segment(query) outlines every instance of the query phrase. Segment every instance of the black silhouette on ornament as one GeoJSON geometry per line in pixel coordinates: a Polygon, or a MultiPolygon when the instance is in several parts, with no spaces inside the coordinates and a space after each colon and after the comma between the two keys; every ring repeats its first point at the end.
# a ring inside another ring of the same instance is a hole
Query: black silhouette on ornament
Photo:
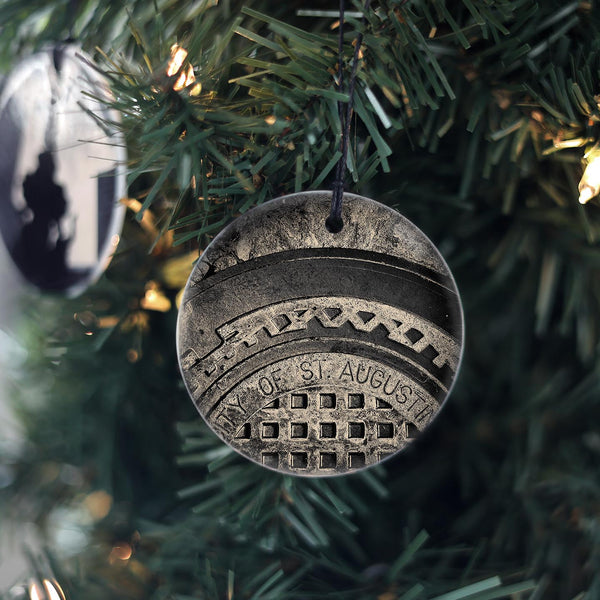
{"type": "Polygon", "coordinates": [[[62,187],[54,182],[55,166],[52,151],[45,151],[38,156],[38,167],[36,171],[27,175],[23,182],[23,192],[27,207],[24,212],[32,215],[23,226],[16,250],[16,259],[26,277],[33,283],[48,289],[62,289],[73,276],[66,263],[66,252],[71,239],[66,235],[61,226],[61,220],[66,214],[67,204],[62,187]]]}

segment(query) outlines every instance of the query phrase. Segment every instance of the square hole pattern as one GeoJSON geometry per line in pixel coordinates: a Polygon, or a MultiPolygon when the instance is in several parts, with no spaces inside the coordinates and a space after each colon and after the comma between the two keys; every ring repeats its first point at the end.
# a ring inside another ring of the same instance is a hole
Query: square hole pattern
{"type": "Polygon", "coordinates": [[[308,394],[291,394],[291,403],[290,405],[292,409],[303,409],[307,408],[308,404],[308,394]]]}
{"type": "Polygon", "coordinates": [[[348,425],[348,438],[365,438],[365,424],[361,422],[350,422],[348,425]]]}
{"type": "Polygon", "coordinates": [[[308,438],[308,423],[291,423],[291,438],[308,438]]]}
{"type": "Polygon", "coordinates": [[[273,439],[279,437],[279,423],[262,423],[262,437],[266,439],[273,439]]]}
{"type": "Polygon", "coordinates": [[[274,452],[262,452],[262,462],[264,466],[274,468],[278,468],[279,464],[279,457],[278,453],[274,452]]]}
{"type": "Polygon", "coordinates": [[[332,469],[336,467],[337,463],[337,457],[336,453],[332,452],[320,452],[320,468],[327,469],[332,469]]]}
{"type": "Polygon", "coordinates": [[[377,423],[377,438],[393,438],[393,429],[394,431],[393,423],[377,423]]]}
{"type": "Polygon", "coordinates": [[[348,409],[360,409],[364,408],[365,404],[364,395],[362,394],[348,394],[348,409]]]}
{"type": "Polygon", "coordinates": [[[336,424],[332,422],[324,422],[320,424],[320,438],[336,438],[336,424]]]}
{"type": "Polygon", "coordinates": [[[297,468],[301,469],[303,468],[307,468],[308,464],[308,454],[305,452],[291,452],[290,455],[290,464],[292,468],[297,468]]]}
{"type": "MultiPolygon", "coordinates": [[[[312,460],[317,461],[319,469],[335,469],[341,461],[346,462],[350,469],[359,469],[366,466],[366,453],[357,451],[349,452],[345,457],[337,452],[329,451],[318,451],[312,460]]],[[[266,452],[262,453],[262,464],[271,468],[279,468],[282,460],[293,469],[308,469],[311,453],[303,451],[284,452],[282,459],[279,452],[266,452]]],[[[286,439],[288,431],[281,431],[279,422],[263,422],[256,425],[246,422],[237,434],[237,439],[248,439],[260,432],[262,438],[268,440],[286,439]]],[[[309,438],[309,423],[305,421],[292,421],[289,426],[289,439],[305,440],[309,438]]],[[[321,421],[316,432],[321,439],[334,439],[338,437],[337,422],[321,421]]],[[[395,423],[386,421],[374,424],[377,439],[392,439],[396,434],[395,423]]],[[[357,440],[366,438],[366,424],[359,420],[348,422],[347,438],[357,440]]],[[[316,399],[318,408],[327,409],[336,409],[338,400],[335,393],[320,393],[316,399]]],[[[294,409],[307,409],[311,401],[306,393],[291,394],[289,408],[294,409]]],[[[365,409],[365,394],[356,393],[347,395],[347,409],[365,409]]],[[[375,398],[375,408],[384,410],[392,408],[391,404],[380,398],[375,398]]],[[[268,410],[282,408],[280,400],[276,399],[263,408],[268,410]]],[[[408,437],[414,436],[416,428],[411,424],[407,424],[408,437]]],[[[390,454],[381,451],[377,456],[380,461],[390,454]]],[[[384,414],[380,415],[385,419],[384,414]]]]}
{"type": "Polygon", "coordinates": [[[328,409],[332,409],[336,407],[336,398],[335,394],[320,394],[320,408],[328,409]]]}

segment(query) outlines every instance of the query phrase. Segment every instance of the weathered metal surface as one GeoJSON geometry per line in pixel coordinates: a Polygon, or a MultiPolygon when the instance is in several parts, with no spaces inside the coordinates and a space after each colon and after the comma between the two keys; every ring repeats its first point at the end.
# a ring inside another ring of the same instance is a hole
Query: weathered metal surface
{"type": "Polygon", "coordinates": [[[215,432],[238,452],[266,467],[298,475],[321,476],[340,474],[371,466],[402,449],[435,418],[454,381],[461,357],[463,320],[459,295],[448,267],[428,238],[400,214],[374,201],[345,193],[343,208],[344,229],[337,235],[325,228],[331,196],[329,192],[305,192],[273,200],[239,217],[213,240],[190,276],[181,307],[178,325],[178,350],[183,378],[200,413],[215,432]]]}

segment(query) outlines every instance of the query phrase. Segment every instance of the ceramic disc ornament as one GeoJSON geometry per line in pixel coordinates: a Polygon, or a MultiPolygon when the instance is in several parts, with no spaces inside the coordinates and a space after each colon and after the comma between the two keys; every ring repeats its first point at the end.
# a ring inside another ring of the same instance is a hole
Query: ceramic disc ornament
{"type": "Polygon", "coordinates": [[[330,233],[325,226],[331,203],[330,192],[306,192],[275,199],[239,217],[216,237],[203,254],[190,277],[182,301],[178,324],[178,351],[183,378],[199,412],[214,431],[238,452],[266,467],[295,475],[321,476],[342,474],[371,466],[401,450],[428,425],[438,413],[454,382],[461,356],[463,323],[460,299],[450,271],[438,251],[421,231],[392,209],[361,196],[344,194],[342,232],[330,233]]]}
{"type": "Polygon", "coordinates": [[[62,45],[33,55],[20,63],[4,80],[0,97],[0,233],[8,252],[24,278],[42,290],[54,290],[73,295],[83,290],[102,273],[118,241],[124,214],[117,201],[125,194],[125,146],[114,125],[119,116],[97,99],[107,98],[108,90],[104,80],[82,57],[79,49],[71,45],[62,45]]]}

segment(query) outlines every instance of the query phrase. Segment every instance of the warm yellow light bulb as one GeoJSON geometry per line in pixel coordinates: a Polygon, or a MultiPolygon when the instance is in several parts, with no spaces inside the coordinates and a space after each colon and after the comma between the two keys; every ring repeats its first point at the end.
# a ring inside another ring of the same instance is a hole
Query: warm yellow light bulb
{"type": "Polygon", "coordinates": [[[48,600],[64,600],[64,595],[60,586],[55,580],[51,581],[45,578],[43,582],[45,588],[48,600]]]}
{"type": "Polygon", "coordinates": [[[162,312],[168,312],[171,307],[171,302],[158,288],[155,282],[149,282],[144,296],[140,302],[140,306],[145,310],[150,310],[162,312]]]}
{"type": "Polygon", "coordinates": [[[188,54],[188,51],[176,44],[171,47],[171,59],[168,66],[167,70],[167,74],[169,77],[174,75],[181,69],[182,65],[188,54]]]}
{"type": "MultiPolygon", "coordinates": [[[[179,91],[194,83],[196,79],[194,74],[194,70],[191,64],[185,70],[181,70],[184,62],[188,55],[188,51],[175,43],[171,48],[171,57],[167,69],[167,76],[170,77],[180,73],[173,86],[174,91],[179,91]]],[[[190,91],[190,95],[195,96],[201,92],[201,84],[197,83],[190,91]]]]}
{"type": "Polygon", "coordinates": [[[30,600],[41,600],[43,596],[43,591],[40,590],[38,586],[35,582],[32,582],[29,587],[29,594],[30,600]]]}
{"type": "Polygon", "coordinates": [[[29,596],[30,600],[65,600],[65,595],[61,587],[55,579],[43,579],[43,588],[35,582],[32,582],[29,587],[29,596]]]}
{"type": "Polygon", "coordinates": [[[578,187],[579,193],[579,202],[583,205],[600,193],[600,154],[593,157],[588,164],[584,172],[578,187]]]}
{"type": "Polygon", "coordinates": [[[109,562],[112,564],[119,561],[128,561],[131,557],[133,553],[132,547],[127,543],[121,543],[114,546],[111,551],[109,558],[109,562]]]}

